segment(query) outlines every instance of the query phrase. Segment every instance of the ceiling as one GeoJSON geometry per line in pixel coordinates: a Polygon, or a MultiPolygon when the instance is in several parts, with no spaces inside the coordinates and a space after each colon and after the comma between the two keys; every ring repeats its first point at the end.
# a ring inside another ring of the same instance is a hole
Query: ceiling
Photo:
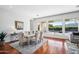
{"type": "Polygon", "coordinates": [[[75,5],[0,5],[0,8],[7,10],[8,10],[17,14],[22,17],[26,17],[35,18],[42,17],[46,16],[51,15],[62,13],[69,12],[77,10],[79,10],[79,7],[75,5]]]}

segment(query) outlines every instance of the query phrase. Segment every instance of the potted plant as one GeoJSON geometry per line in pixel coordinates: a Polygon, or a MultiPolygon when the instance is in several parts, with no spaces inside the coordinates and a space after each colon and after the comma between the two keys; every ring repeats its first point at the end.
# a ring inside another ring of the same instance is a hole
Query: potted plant
{"type": "Polygon", "coordinates": [[[4,44],[5,39],[4,41],[4,39],[6,35],[6,33],[2,32],[0,34],[0,46],[1,48],[4,44]]]}

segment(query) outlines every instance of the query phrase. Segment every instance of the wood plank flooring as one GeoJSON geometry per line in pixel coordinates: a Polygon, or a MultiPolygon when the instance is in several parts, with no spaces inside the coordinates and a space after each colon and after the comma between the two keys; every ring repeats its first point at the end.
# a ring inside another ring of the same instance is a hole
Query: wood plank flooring
{"type": "MultiPolygon", "coordinates": [[[[59,39],[46,37],[46,38],[48,41],[47,42],[42,45],[44,46],[42,46],[33,53],[34,54],[65,54],[66,50],[64,45],[65,41],[64,39],[59,39]],[[52,44],[50,44],[51,41],[52,44]],[[49,41],[50,41],[50,42],[49,43],[49,41]]],[[[0,50],[0,54],[20,54],[22,52],[20,52],[16,49],[12,47],[8,44],[5,45],[3,50],[0,50]]]]}
{"type": "Polygon", "coordinates": [[[65,43],[65,40],[64,39],[56,39],[57,38],[53,39],[53,38],[48,38],[48,41],[50,40],[53,43],[52,45],[48,44],[48,43],[50,43],[50,42],[46,42],[43,46],[38,49],[37,51],[34,52],[34,54],[65,54],[66,53],[65,45],[64,44],[65,43]],[[54,43],[55,43],[55,44],[54,43]],[[54,44],[54,45],[53,44],[54,44]]]}
{"type": "Polygon", "coordinates": [[[5,43],[5,45],[1,48],[0,46],[0,54],[21,54],[21,52],[20,52],[16,49],[10,46],[9,43],[5,43]]]}

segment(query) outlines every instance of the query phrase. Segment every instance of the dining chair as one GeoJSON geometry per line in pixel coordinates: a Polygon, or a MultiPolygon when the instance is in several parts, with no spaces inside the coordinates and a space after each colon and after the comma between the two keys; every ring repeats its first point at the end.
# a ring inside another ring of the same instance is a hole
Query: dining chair
{"type": "Polygon", "coordinates": [[[37,43],[39,43],[41,38],[40,31],[38,31],[37,34],[37,43]]]}
{"type": "Polygon", "coordinates": [[[37,44],[43,40],[43,33],[39,31],[36,31],[35,36],[36,37],[31,38],[31,42],[37,44]]]}
{"type": "Polygon", "coordinates": [[[32,34],[34,34],[34,31],[32,31],[32,34]]]}
{"type": "Polygon", "coordinates": [[[43,39],[43,32],[40,31],[40,37],[39,38],[41,42],[43,39]]]}
{"type": "Polygon", "coordinates": [[[33,34],[35,34],[32,38],[31,36],[30,44],[35,44],[36,46],[37,42],[37,37],[38,39],[37,35],[38,37],[38,32],[37,31],[33,34]]]}
{"type": "Polygon", "coordinates": [[[26,45],[28,43],[28,39],[24,37],[24,35],[21,31],[18,35],[19,45],[22,46],[26,45]]]}

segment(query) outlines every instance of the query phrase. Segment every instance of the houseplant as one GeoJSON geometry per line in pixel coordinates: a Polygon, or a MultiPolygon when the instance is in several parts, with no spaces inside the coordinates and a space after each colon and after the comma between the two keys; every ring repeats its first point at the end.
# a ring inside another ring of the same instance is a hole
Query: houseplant
{"type": "Polygon", "coordinates": [[[4,39],[6,35],[6,33],[5,32],[1,32],[0,35],[0,47],[3,47],[5,39],[4,41],[4,39]]]}

